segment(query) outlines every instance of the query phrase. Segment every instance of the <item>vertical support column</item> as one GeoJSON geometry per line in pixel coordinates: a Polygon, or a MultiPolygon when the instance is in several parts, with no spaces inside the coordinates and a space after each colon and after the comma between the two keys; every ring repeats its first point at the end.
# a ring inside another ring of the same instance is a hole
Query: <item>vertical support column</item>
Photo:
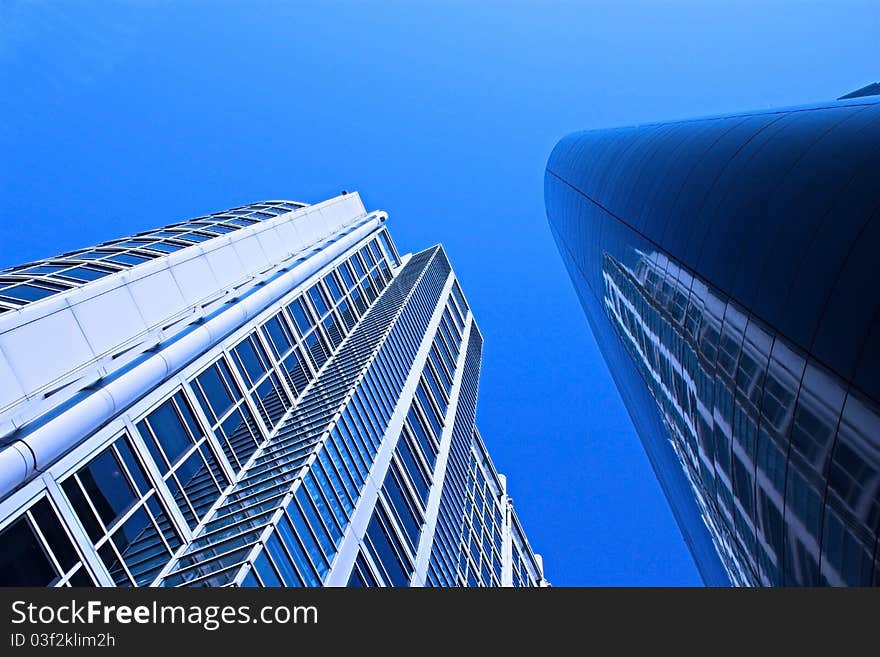
{"type": "Polygon", "coordinates": [[[503,507],[503,513],[502,558],[502,574],[501,583],[502,587],[513,587],[513,540],[512,535],[513,523],[512,519],[513,511],[513,500],[507,495],[507,480],[505,475],[499,474],[498,476],[502,486],[502,495],[501,500],[503,507]]]}

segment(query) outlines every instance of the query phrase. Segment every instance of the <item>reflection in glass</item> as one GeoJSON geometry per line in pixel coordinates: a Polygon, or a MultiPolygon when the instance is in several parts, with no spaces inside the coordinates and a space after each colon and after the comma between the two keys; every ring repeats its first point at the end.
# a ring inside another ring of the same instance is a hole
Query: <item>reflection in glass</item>
{"type": "Polygon", "coordinates": [[[731,579],[735,584],[792,585],[869,585],[880,518],[880,416],[876,404],[852,391],[834,374],[809,360],[787,341],[662,254],[641,252],[631,268],[606,252],[603,259],[604,305],[613,327],[632,358],[657,405],[672,446],[695,493],[705,523],[731,579]]]}

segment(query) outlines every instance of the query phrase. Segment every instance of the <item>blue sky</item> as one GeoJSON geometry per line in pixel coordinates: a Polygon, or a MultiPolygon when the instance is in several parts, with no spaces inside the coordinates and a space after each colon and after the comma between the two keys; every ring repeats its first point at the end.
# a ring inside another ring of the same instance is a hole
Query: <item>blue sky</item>
{"type": "Polygon", "coordinates": [[[544,554],[548,578],[556,585],[695,585],[699,578],[588,329],[549,234],[543,208],[543,167],[556,140],[571,131],[835,98],[880,77],[880,5],[875,2],[461,2],[150,2],[51,2],[4,0],[0,3],[0,241],[0,267],[251,201],[280,197],[315,202],[347,189],[360,191],[368,207],[386,209],[400,251],[413,251],[441,241],[447,249],[486,338],[478,419],[498,469],[507,475],[516,507],[536,550],[544,554]]]}

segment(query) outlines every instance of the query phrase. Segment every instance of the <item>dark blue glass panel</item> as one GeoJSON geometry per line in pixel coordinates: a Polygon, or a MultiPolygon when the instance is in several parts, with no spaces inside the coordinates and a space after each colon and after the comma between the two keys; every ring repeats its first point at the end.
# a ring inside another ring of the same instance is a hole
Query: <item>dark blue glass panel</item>
{"type": "Polygon", "coordinates": [[[173,464],[181,454],[187,450],[193,442],[173,404],[172,400],[168,400],[147,417],[147,422],[155,435],[155,439],[142,427],[141,432],[157,464],[162,472],[168,471],[164,460],[156,449],[154,441],[160,445],[169,462],[173,464]]]}
{"type": "Polygon", "coordinates": [[[261,586],[254,575],[253,570],[249,570],[246,576],[244,577],[239,586],[246,588],[257,588],[261,586]]]}
{"type": "MultiPolygon", "coordinates": [[[[287,511],[294,528],[296,536],[298,536],[306,550],[311,557],[311,561],[317,569],[317,577],[322,580],[329,570],[329,563],[325,557],[322,548],[319,546],[314,534],[307,524],[305,518],[302,513],[300,505],[293,502],[287,506],[287,511]]],[[[329,545],[329,540],[325,535],[321,540],[329,545]]],[[[281,533],[287,545],[288,543],[287,538],[281,533]]],[[[304,490],[300,487],[300,491],[304,490]]]]}
{"type": "Polygon", "coordinates": [[[0,296],[4,296],[16,300],[27,302],[36,301],[55,294],[63,288],[57,288],[49,289],[46,287],[40,287],[28,284],[20,284],[0,290],[0,296]]]}
{"type": "Polygon", "coordinates": [[[414,410],[410,409],[407,423],[421,448],[422,453],[432,470],[436,462],[436,449],[432,441],[429,439],[421,421],[417,416],[414,410]]]}
{"type": "Polygon", "coordinates": [[[293,345],[293,339],[286,325],[282,319],[280,313],[264,323],[264,327],[275,354],[276,358],[280,359],[293,345]]]}
{"type": "Polygon", "coordinates": [[[388,532],[379,519],[381,511],[378,507],[367,529],[366,533],[369,538],[378,558],[389,577],[391,585],[401,587],[408,586],[409,579],[404,566],[400,559],[399,554],[392,545],[392,540],[388,532]]]}
{"type": "Polygon", "coordinates": [[[112,450],[108,448],[86,466],[78,471],[79,478],[87,495],[88,495],[104,524],[108,526],[118,517],[124,513],[137,499],[135,493],[123,472],[120,464],[112,450]]]}
{"type": "Polygon", "coordinates": [[[331,273],[323,279],[333,298],[337,302],[342,298],[343,294],[342,290],[339,285],[337,281],[335,276],[331,273]]]}
{"type": "Polygon", "coordinates": [[[315,284],[308,290],[308,294],[311,301],[319,316],[323,316],[328,310],[328,306],[323,292],[321,289],[319,284],[315,284]]]}
{"type": "Polygon", "coordinates": [[[0,553],[0,583],[5,586],[46,586],[52,584],[58,575],[25,517],[21,517],[0,532],[3,549],[0,553]]]}
{"type": "Polygon", "coordinates": [[[300,335],[304,335],[314,324],[311,313],[307,308],[302,298],[297,298],[288,308],[292,314],[296,325],[299,330],[300,335]]]}
{"type": "MultiPolygon", "coordinates": [[[[79,559],[71,540],[59,521],[58,517],[48,501],[44,498],[31,507],[30,512],[44,538],[64,571],[69,570],[79,559]]],[[[4,582],[2,576],[0,576],[0,582],[4,582]]]]}
{"type": "Polygon", "coordinates": [[[266,552],[261,552],[254,562],[254,569],[258,574],[265,587],[279,587],[283,584],[279,579],[277,574],[266,556],[266,552]]]}
{"type": "Polygon", "coordinates": [[[267,371],[267,363],[266,356],[261,347],[256,341],[256,336],[250,336],[233,349],[233,350],[244,371],[243,372],[252,384],[256,381],[267,371]]]}
{"type": "Polygon", "coordinates": [[[274,563],[278,570],[284,585],[290,587],[300,587],[304,585],[291,560],[282,546],[277,534],[273,533],[270,537],[266,545],[274,563]]]}
{"type": "Polygon", "coordinates": [[[312,563],[306,554],[303,544],[310,546],[309,553],[315,555],[318,551],[317,546],[311,536],[300,535],[303,539],[298,539],[292,526],[286,516],[282,516],[277,528],[280,537],[297,566],[298,571],[304,580],[306,585],[314,587],[320,585],[320,579],[312,563]]]}
{"type": "Polygon", "coordinates": [[[311,495],[307,494],[305,487],[300,487],[295,497],[299,507],[316,537],[328,564],[335,553],[335,543],[319,514],[319,510],[315,507],[315,503],[311,500],[311,495]]]}
{"type": "MultiPolygon", "coordinates": [[[[207,415],[215,421],[219,418],[234,404],[235,400],[218,372],[218,367],[224,371],[226,382],[233,384],[224,361],[221,360],[197,377],[198,384],[195,388],[198,397],[206,411],[207,415]]],[[[236,391],[237,396],[241,395],[236,391]]]]}
{"type": "Polygon", "coordinates": [[[133,452],[127,437],[122,437],[114,443],[119,452],[126,467],[138,490],[143,493],[153,487],[147,481],[146,475],[139,461],[135,456],[133,452]]]}
{"type": "Polygon", "coordinates": [[[410,499],[408,492],[402,489],[394,474],[395,468],[391,467],[387,474],[383,486],[383,491],[390,502],[400,522],[409,541],[410,548],[415,552],[421,527],[421,518],[417,517],[413,509],[413,503],[410,499]]]}

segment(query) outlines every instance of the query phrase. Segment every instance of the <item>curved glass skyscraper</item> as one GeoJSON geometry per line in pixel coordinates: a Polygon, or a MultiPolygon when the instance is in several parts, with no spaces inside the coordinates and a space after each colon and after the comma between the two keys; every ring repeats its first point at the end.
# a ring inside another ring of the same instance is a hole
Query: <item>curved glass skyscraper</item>
{"type": "Polygon", "coordinates": [[[714,585],[867,585],[880,584],[880,286],[880,96],[861,96],[814,105],[572,134],[559,141],[548,161],[545,179],[545,202],[551,230],[599,345],[705,582],[714,585]]]}

